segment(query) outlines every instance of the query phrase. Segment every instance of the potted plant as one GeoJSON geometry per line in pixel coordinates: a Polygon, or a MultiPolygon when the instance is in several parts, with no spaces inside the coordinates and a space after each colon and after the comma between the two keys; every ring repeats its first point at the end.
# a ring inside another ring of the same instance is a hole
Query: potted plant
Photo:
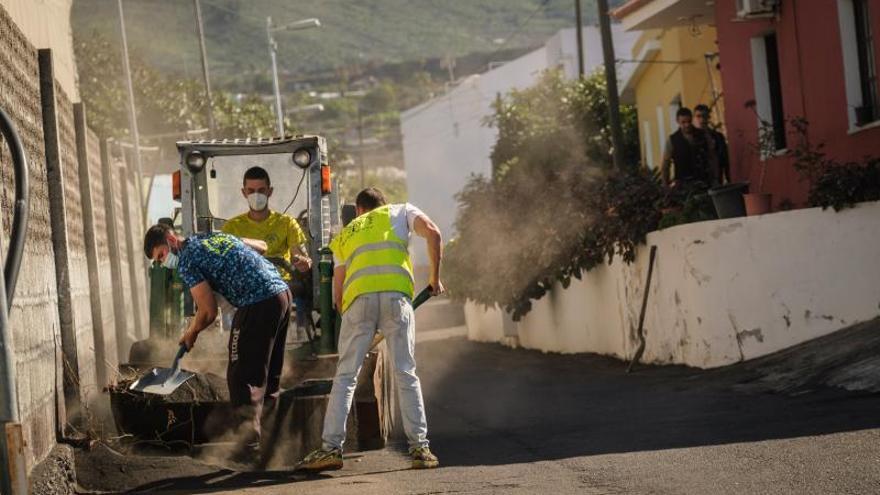
{"type": "Polygon", "coordinates": [[[733,182],[721,186],[713,187],[707,191],[719,219],[733,218],[745,216],[747,213],[744,203],[744,197],[749,186],[749,182],[733,182]]]}
{"type": "MultiPolygon", "coordinates": [[[[768,160],[775,155],[777,151],[775,141],[775,132],[772,124],[761,118],[755,111],[759,123],[758,128],[758,143],[751,146],[758,156],[760,165],[760,174],[756,192],[747,192],[743,194],[746,212],[747,216],[752,216],[770,213],[772,204],[772,194],[764,192],[763,188],[766,175],[768,160]]],[[[745,106],[755,109],[754,101],[750,101],[745,106]]]]}

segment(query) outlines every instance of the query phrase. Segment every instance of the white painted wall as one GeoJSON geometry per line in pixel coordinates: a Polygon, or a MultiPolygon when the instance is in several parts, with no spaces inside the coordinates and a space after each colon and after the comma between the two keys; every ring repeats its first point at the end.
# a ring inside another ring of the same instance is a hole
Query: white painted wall
{"type": "MultiPolygon", "coordinates": [[[[577,52],[574,28],[559,31],[542,47],[492,70],[466,78],[447,93],[401,114],[401,130],[409,200],[418,206],[436,222],[447,240],[454,236],[453,224],[457,205],[454,196],[473,174],[491,175],[490,153],[497,139],[497,131],[482,124],[484,119],[492,113],[491,106],[498,94],[505,94],[514,89],[524,89],[534,84],[543,70],[561,65],[568,78],[577,77],[577,52]]],[[[602,52],[598,28],[586,26],[583,31],[586,71],[591,72],[602,64],[602,52]]],[[[631,47],[640,33],[623,31],[616,24],[613,28],[617,58],[630,58],[631,47]]],[[[417,266],[426,264],[426,253],[414,249],[413,258],[417,266]]],[[[620,64],[618,77],[624,81],[633,64],[620,64]]]]}
{"type": "MultiPolygon", "coordinates": [[[[647,242],[659,247],[650,291],[645,324],[647,343],[643,361],[661,364],[684,364],[708,369],[762,356],[835,331],[880,315],[880,264],[877,260],[877,242],[880,238],[880,201],[837,212],[815,208],[750,217],[689,224],[651,233],[647,242]]],[[[533,305],[533,310],[517,325],[520,344],[524,347],[562,353],[591,352],[629,359],[637,344],[636,331],[649,250],[642,247],[634,264],[625,266],[620,260],[592,271],[566,289],[559,287],[533,305]]],[[[488,317],[482,309],[469,302],[465,311],[471,339],[500,341],[501,325],[488,317]]]]}
{"type": "Polygon", "coordinates": [[[501,342],[504,337],[503,324],[504,315],[499,309],[492,307],[488,308],[471,303],[467,303],[464,308],[466,325],[468,329],[468,339],[480,342],[501,342]]]}

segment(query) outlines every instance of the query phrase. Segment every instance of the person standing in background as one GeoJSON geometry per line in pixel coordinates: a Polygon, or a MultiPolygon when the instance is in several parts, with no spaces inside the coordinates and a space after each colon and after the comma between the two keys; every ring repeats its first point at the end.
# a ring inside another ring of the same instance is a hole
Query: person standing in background
{"type": "Polygon", "coordinates": [[[680,128],[669,137],[661,166],[662,179],[665,185],[681,188],[689,189],[696,186],[707,189],[718,184],[718,158],[716,153],[714,140],[705,130],[695,128],[693,124],[693,114],[690,109],[683,107],[676,112],[676,120],[680,128]]]}
{"type": "Polygon", "coordinates": [[[699,104],[694,109],[694,115],[693,124],[695,128],[704,130],[708,132],[714,143],[719,168],[718,180],[719,184],[730,183],[730,166],[728,148],[724,134],[713,128],[711,124],[711,110],[706,104],[699,104]]]}

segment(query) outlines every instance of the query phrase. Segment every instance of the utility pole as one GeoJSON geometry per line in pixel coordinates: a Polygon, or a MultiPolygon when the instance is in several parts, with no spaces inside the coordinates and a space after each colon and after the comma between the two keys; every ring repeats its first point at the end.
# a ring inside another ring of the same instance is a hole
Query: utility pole
{"type": "MultiPolygon", "coordinates": [[[[138,182],[137,180],[139,205],[142,210],[145,210],[143,184],[143,175],[140,145],[132,80],[128,49],[123,7],[122,0],[117,0],[118,11],[120,23],[123,54],[123,67],[125,74],[128,96],[128,107],[130,130],[132,137],[132,141],[134,148],[134,155],[138,182]]],[[[145,218],[146,214],[141,217],[145,218]]]]}
{"type": "Polygon", "coordinates": [[[273,83],[275,98],[275,108],[277,127],[277,132],[279,137],[283,137],[285,133],[284,126],[280,90],[278,76],[276,54],[277,46],[272,36],[272,23],[271,16],[267,16],[267,35],[270,53],[272,67],[273,83]]]}
{"type": "Polygon", "coordinates": [[[359,101],[357,114],[358,124],[358,158],[360,170],[360,186],[361,190],[365,189],[365,168],[363,146],[364,146],[363,137],[363,122],[361,105],[359,101]]]}
{"type": "Polygon", "coordinates": [[[575,0],[576,26],[577,58],[578,56],[578,74],[581,79],[585,76],[584,57],[584,52],[582,30],[582,19],[581,0],[575,0]]]}
{"type": "Polygon", "coordinates": [[[622,132],[619,108],[619,99],[616,75],[616,65],[612,34],[608,12],[608,0],[597,0],[598,13],[603,50],[607,92],[609,122],[613,152],[613,163],[615,168],[621,170],[627,165],[623,163],[622,146],[622,132]]]}
{"type": "Polygon", "coordinates": [[[203,23],[200,5],[200,0],[193,0],[194,4],[200,48],[202,69],[205,87],[207,103],[207,109],[208,125],[210,132],[210,137],[215,137],[216,128],[213,111],[213,103],[212,92],[210,82],[203,23]]]}
{"type": "Polygon", "coordinates": [[[269,47],[272,66],[273,82],[275,97],[275,109],[278,135],[282,138],[285,134],[280,87],[278,78],[277,61],[277,44],[272,35],[273,32],[284,30],[299,30],[312,28],[321,26],[320,21],[315,18],[311,18],[298,21],[279,27],[273,27],[271,16],[267,17],[267,38],[269,47]]]}

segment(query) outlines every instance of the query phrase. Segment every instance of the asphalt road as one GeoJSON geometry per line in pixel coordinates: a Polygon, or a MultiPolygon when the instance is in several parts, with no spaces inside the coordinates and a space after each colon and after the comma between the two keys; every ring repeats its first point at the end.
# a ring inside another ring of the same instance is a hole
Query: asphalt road
{"type": "Polygon", "coordinates": [[[291,493],[342,494],[540,493],[602,494],[607,493],[880,493],[880,395],[821,389],[793,396],[750,392],[736,381],[745,377],[731,371],[722,374],[677,367],[646,367],[627,376],[624,363],[596,356],[547,354],[474,343],[455,337],[441,340],[427,339],[417,346],[417,360],[427,403],[430,438],[443,467],[430,471],[411,471],[399,447],[347,456],[344,469],[326,476],[308,478],[284,472],[253,474],[217,470],[144,484],[138,488],[145,492],[282,494],[291,493]]]}

